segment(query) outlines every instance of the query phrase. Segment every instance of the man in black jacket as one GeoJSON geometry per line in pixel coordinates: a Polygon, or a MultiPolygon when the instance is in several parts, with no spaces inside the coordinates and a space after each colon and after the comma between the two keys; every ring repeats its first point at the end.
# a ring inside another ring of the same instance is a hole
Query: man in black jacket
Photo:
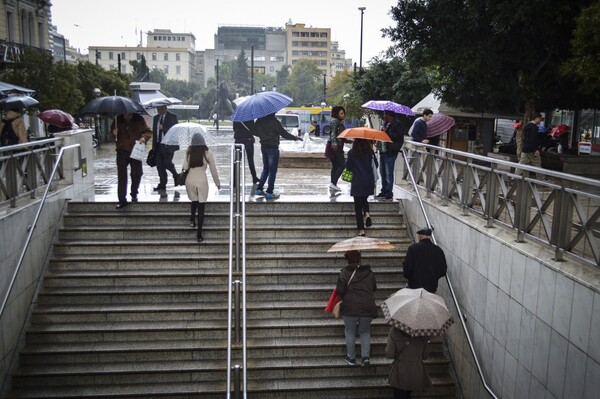
{"type": "MultiPolygon", "coordinates": [[[[539,131],[539,124],[541,123],[542,117],[539,112],[535,112],[532,116],[531,121],[526,124],[523,130],[522,150],[519,162],[521,164],[530,165],[541,168],[541,157],[540,153],[543,142],[543,136],[539,131]]],[[[515,173],[519,174],[523,171],[519,170],[515,173]]]]}
{"type": "Polygon", "coordinates": [[[263,168],[257,188],[256,195],[265,195],[265,199],[274,199],[278,197],[274,192],[274,184],[278,168],[279,154],[279,149],[280,137],[290,140],[298,141],[302,139],[287,132],[275,116],[275,114],[271,114],[257,119],[252,130],[252,134],[260,138],[262,159],[263,161],[263,168]],[[262,191],[266,182],[268,177],[268,184],[266,192],[262,191]]]}
{"type": "Polygon", "coordinates": [[[178,150],[180,146],[160,144],[172,126],[179,122],[176,115],[167,111],[167,106],[160,106],[157,108],[158,114],[153,119],[153,148],[156,153],[156,167],[160,180],[158,186],[154,188],[154,191],[161,191],[166,189],[167,181],[167,170],[171,172],[173,176],[175,186],[179,185],[177,171],[173,163],[174,152],[178,150]]]}
{"type": "Polygon", "coordinates": [[[408,249],[403,264],[404,275],[408,280],[408,288],[414,289],[423,288],[432,293],[436,292],[438,285],[438,280],[446,274],[447,270],[447,266],[443,250],[431,241],[432,230],[426,227],[417,231],[418,238],[418,242],[411,245],[408,249]]]}
{"type": "Polygon", "coordinates": [[[391,111],[384,111],[385,126],[384,130],[392,140],[392,142],[378,142],[377,146],[380,156],[379,168],[382,182],[381,192],[375,197],[383,199],[393,199],[394,172],[395,164],[398,154],[403,144],[404,136],[400,122],[396,118],[395,113],[391,111]]]}

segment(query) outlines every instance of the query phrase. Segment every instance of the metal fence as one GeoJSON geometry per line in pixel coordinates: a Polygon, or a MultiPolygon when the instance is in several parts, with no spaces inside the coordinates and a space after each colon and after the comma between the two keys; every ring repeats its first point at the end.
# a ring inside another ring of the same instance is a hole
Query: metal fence
{"type": "Polygon", "coordinates": [[[596,266],[600,266],[600,181],[579,176],[557,172],[463,152],[416,143],[412,143],[403,150],[409,166],[418,185],[426,190],[426,197],[439,196],[445,206],[451,202],[460,205],[464,212],[476,212],[486,219],[488,228],[497,223],[515,230],[516,241],[522,242],[528,237],[553,247],[555,260],[562,261],[565,255],[574,257],[596,266]]]}
{"type": "MultiPolygon", "coordinates": [[[[10,207],[16,207],[16,202],[18,198],[26,197],[35,198],[37,190],[51,183],[50,178],[55,160],[62,144],[62,138],[47,139],[10,146],[0,147],[0,206],[10,202],[10,207]]],[[[59,165],[58,172],[54,180],[59,180],[64,177],[61,165],[59,165]]]]}

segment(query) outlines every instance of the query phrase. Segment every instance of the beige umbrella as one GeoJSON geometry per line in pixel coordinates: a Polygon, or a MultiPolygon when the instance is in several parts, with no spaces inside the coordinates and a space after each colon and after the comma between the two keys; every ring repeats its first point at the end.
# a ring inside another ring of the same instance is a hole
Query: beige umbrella
{"type": "Polygon", "coordinates": [[[430,293],[422,288],[416,289],[405,288],[398,291],[381,304],[386,322],[402,331],[412,337],[421,337],[442,336],[448,328],[454,322],[447,308],[443,298],[435,294],[430,293]]]}
{"type": "Polygon", "coordinates": [[[388,241],[381,239],[362,236],[359,236],[341,241],[333,245],[327,252],[344,252],[354,250],[362,251],[363,250],[390,250],[395,249],[395,246],[388,241]]]}

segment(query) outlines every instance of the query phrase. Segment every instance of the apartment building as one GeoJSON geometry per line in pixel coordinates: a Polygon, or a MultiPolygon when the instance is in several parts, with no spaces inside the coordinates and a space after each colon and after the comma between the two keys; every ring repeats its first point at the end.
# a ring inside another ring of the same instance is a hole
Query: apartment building
{"type": "Polygon", "coordinates": [[[335,76],[339,72],[352,69],[352,59],[350,58],[347,59],[345,50],[339,48],[339,43],[336,41],[331,41],[331,51],[330,74],[331,77],[335,76]]]}
{"type": "Polygon", "coordinates": [[[285,24],[287,39],[287,63],[292,66],[300,59],[307,59],[314,60],[321,72],[331,77],[330,63],[331,61],[331,28],[322,28],[308,27],[302,23],[293,24],[291,21],[285,24]]]}

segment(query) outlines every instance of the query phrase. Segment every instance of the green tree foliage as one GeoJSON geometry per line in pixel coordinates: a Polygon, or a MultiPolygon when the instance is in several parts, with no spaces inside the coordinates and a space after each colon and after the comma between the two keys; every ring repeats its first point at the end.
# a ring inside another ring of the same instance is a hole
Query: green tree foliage
{"type": "Polygon", "coordinates": [[[132,66],[133,70],[130,75],[131,81],[136,82],[150,81],[150,71],[147,65],[147,63],[144,55],[141,55],[140,61],[134,60],[128,62],[132,66]]]}
{"type": "Polygon", "coordinates": [[[576,22],[576,26],[573,37],[572,47],[572,56],[566,60],[562,71],[568,76],[572,76],[580,82],[580,90],[584,93],[595,96],[597,102],[600,98],[600,63],[598,59],[600,52],[600,10],[600,1],[597,1],[589,7],[582,9],[580,14],[576,22]]]}
{"type": "Polygon", "coordinates": [[[294,100],[293,105],[298,106],[316,104],[320,104],[323,99],[323,76],[320,70],[318,69],[315,61],[306,59],[301,59],[296,62],[292,68],[289,79],[289,92],[294,100]]]}
{"type": "Polygon", "coordinates": [[[523,112],[525,108],[550,109],[555,107],[579,108],[585,100],[576,90],[572,79],[564,78],[560,71],[562,63],[569,56],[571,35],[575,27],[574,22],[582,7],[590,4],[592,0],[569,2],[561,0],[537,0],[525,2],[518,0],[507,0],[499,2],[460,0],[441,0],[419,1],[400,0],[391,13],[397,26],[383,30],[384,34],[392,39],[398,53],[405,55],[411,66],[432,71],[430,82],[445,102],[475,111],[523,112]]]}
{"type": "Polygon", "coordinates": [[[242,49],[235,62],[233,72],[233,82],[236,87],[238,92],[242,91],[245,93],[249,91],[250,82],[249,77],[249,67],[247,61],[247,57],[244,50],[242,49]]]}
{"type": "Polygon", "coordinates": [[[290,72],[291,66],[285,65],[278,71],[276,71],[276,82],[277,90],[283,93],[289,93],[289,82],[290,72]]]}

